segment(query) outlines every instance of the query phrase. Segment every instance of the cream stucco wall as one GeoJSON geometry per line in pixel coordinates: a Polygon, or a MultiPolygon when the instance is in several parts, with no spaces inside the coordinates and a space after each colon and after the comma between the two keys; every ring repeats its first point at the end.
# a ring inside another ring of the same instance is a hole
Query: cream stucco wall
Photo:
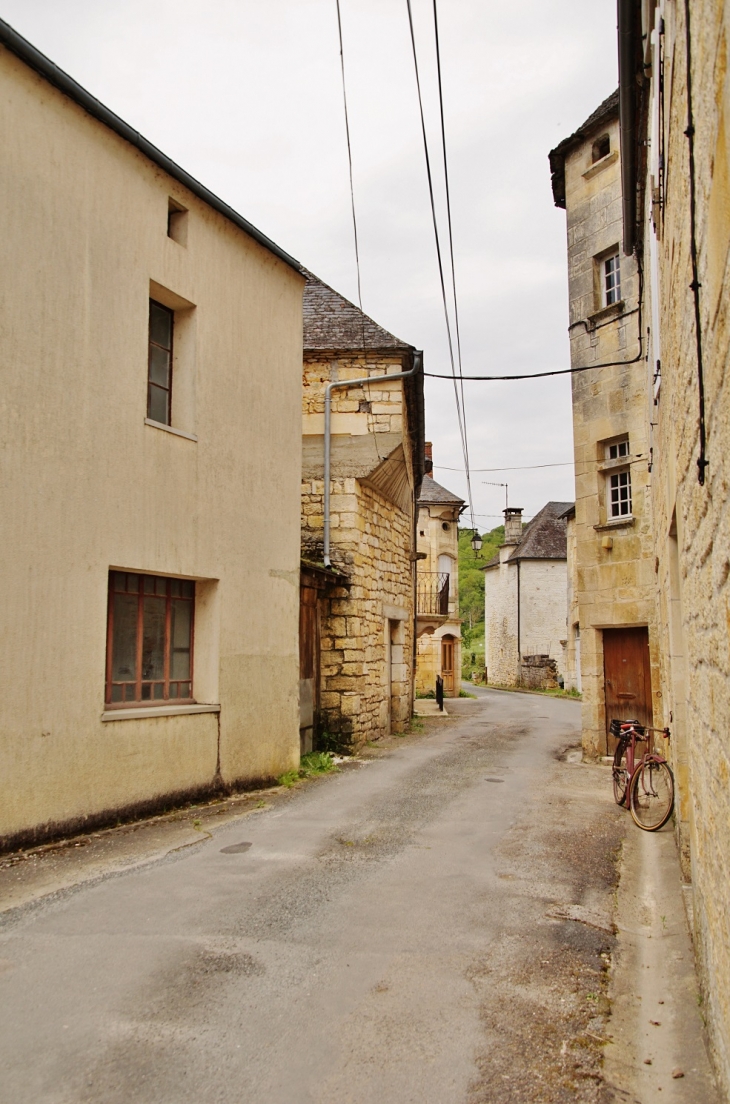
{"type": "Polygon", "coordinates": [[[2,590],[0,741],[2,789],[0,837],[37,833],[228,782],[274,776],[298,762],[297,659],[300,454],[291,445],[301,427],[302,278],[8,53],[0,49],[0,122],[3,138],[0,244],[4,273],[2,360],[3,514],[6,538],[0,547],[2,590]],[[220,704],[220,713],[103,721],[108,572],[111,567],[198,579],[194,693],[199,702],[220,704]],[[148,301],[151,293],[177,308],[172,420],[188,437],[146,425],[148,301]],[[167,237],[168,198],[188,209],[186,247],[167,237]]]}
{"type": "Polygon", "coordinates": [[[507,562],[515,549],[513,545],[503,545],[500,551],[500,563],[485,570],[485,661],[488,682],[515,687],[520,681],[520,657],[545,654],[555,661],[558,672],[565,676],[565,650],[567,610],[567,566],[565,560],[521,560],[519,564],[519,593],[517,562],[507,562]]]}

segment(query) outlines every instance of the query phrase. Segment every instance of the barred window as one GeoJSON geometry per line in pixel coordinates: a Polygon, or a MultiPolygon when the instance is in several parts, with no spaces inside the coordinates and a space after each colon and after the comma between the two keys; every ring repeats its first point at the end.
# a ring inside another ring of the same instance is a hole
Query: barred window
{"type": "Polygon", "coordinates": [[[610,518],[617,518],[631,516],[632,512],[632,505],[630,471],[626,470],[610,475],[610,518]]]}
{"type": "Polygon", "coordinates": [[[143,703],[192,702],[192,674],[194,606],[195,585],[192,581],[114,571],[109,576],[106,701],[112,707],[143,703]]]}

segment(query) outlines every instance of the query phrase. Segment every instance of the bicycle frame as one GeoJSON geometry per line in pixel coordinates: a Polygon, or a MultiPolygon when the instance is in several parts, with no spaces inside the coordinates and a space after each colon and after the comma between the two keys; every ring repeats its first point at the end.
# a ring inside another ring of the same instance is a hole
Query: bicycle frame
{"type": "Polygon", "coordinates": [[[647,726],[640,726],[637,721],[614,722],[611,725],[611,730],[619,742],[614,753],[614,762],[619,749],[623,744],[626,761],[627,783],[627,804],[632,779],[635,772],[644,764],[652,761],[660,763],[667,763],[667,759],[653,748],[653,733],[659,732],[668,740],[671,735],[669,728],[660,729],[647,726]],[[647,740],[647,750],[637,760],[636,755],[636,743],[647,740]],[[644,732],[652,733],[651,737],[644,736],[644,732]],[[642,733],[636,730],[642,728],[642,733]]]}

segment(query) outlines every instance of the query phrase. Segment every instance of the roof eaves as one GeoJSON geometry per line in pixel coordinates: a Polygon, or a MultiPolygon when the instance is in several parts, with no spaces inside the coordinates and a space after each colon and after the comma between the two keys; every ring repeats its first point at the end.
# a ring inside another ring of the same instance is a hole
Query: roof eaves
{"type": "Polygon", "coordinates": [[[596,109],[575,132],[561,141],[549,154],[549,161],[551,173],[551,182],[555,206],[564,209],[566,205],[565,182],[565,161],[569,152],[584,141],[591,133],[606,123],[609,119],[614,117],[618,118],[619,111],[618,104],[618,90],[616,90],[599,105],[596,109]]]}
{"type": "Polygon", "coordinates": [[[91,94],[4,21],[0,19],[0,43],[42,77],[79,105],[90,115],[102,123],[136,148],[145,156],[209,206],[231,222],[293,269],[303,275],[301,264],[152,144],[91,94]]]}

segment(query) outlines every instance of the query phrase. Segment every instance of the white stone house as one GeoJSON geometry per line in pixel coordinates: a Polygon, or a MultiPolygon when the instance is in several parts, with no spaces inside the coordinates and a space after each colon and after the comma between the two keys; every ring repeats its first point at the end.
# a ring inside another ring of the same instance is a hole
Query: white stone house
{"type": "Polygon", "coordinates": [[[489,683],[507,685],[548,685],[565,676],[566,662],[568,595],[566,523],[565,514],[573,504],[565,502],[548,502],[523,530],[521,508],[505,509],[505,541],[485,569],[485,665],[489,683]]]}

